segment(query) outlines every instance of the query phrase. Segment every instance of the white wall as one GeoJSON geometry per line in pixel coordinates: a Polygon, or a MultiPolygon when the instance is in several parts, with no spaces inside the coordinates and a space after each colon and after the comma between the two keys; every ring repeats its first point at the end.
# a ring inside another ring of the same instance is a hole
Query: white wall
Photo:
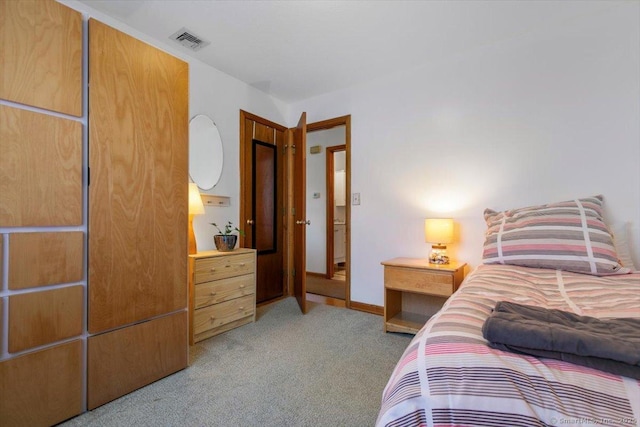
{"type": "Polygon", "coordinates": [[[482,215],[484,208],[502,209],[600,194],[604,194],[608,222],[631,221],[633,248],[636,264],[640,253],[640,2],[615,2],[609,10],[563,23],[562,28],[545,28],[435,64],[291,105],[288,114],[290,124],[305,110],[309,123],[346,114],[352,114],[352,191],[361,193],[361,205],[352,207],[352,248],[351,293],[353,301],[383,305],[383,260],[399,256],[426,257],[429,249],[423,238],[423,218],[431,216],[453,216],[459,228],[459,243],[452,246],[453,257],[476,266],[480,263],[485,224],[482,215]]]}
{"type": "Polygon", "coordinates": [[[234,225],[238,225],[239,211],[240,172],[239,163],[239,135],[240,131],[239,110],[241,109],[284,125],[285,120],[281,112],[285,110],[285,106],[264,93],[199,61],[190,61],[190,117],[200,114],[206,114],[214,120],[220,132],[223,143],[224,161],[222,176],[217,185],[212,189],[202,193],[231,196],[231,207],[205,207],[205,215],[194,217],[194,231],[199,251],[214,249],[213,237],[215,229],[210,223],[224,224],[228,221],[233,221],[234,225]]]}
{"type": "Polygon", "coordinates": [[[239,165],[239,110],[241,109],[281,124],[285,124],[285,119],[282,112],[286,110],[286,105],[266,94],[190,56],[187,50],[177,44],[160,42],[80,2],[71,0],[58,0],[62,3],[104,23],[161,49],[189,63],[189,118],[201,114],[207,115],[216,123],[223,142],[224,164],[221,178],[215,188],[202,193],[231,196],[231,207],[205,207],[205,214],[194,218],[194,231],[199,251],[214,249],[213,237],[215,230],[211,223],[225,224],[229,220],[237,224],[239,216],[239,186],[240,182],[239,165]]]}
{"type": "Polygon", "coordinates": [[[239,108],[293,127],[302,111],[308,111],[308,122],[352,114],[352,191],[361,193],[362,205],[352,207],[352,300],[383,305],[381,260],[399,256],[424,257],[430,251],[422,235],[423,218],[433,215],[451,215],[459,226],[459,243],[451,247],[453,256],[476,267],[480,262],[484,228],[482,212],[486,207],[501,209],[603,193],[609,222],[631,221],[632,247],[638,265],[640,252],[640,2],[611,2],[611,9],[562,23],[562,28],[550,26],[485,48],[363,85],[286,106],[271,97],[186,55],[182,48],[160,43],[76,1],[62,0],[66,4],[190,62],[190,115],[209,114],[218,126],[224,142],[225,164],[221,181],[210,193],[231,196],[231,208],[207,208],[207,214],[193,220],[199,250],[211,249],[213,229],[209,222],[237,221],[239,214],[239,108]]]}

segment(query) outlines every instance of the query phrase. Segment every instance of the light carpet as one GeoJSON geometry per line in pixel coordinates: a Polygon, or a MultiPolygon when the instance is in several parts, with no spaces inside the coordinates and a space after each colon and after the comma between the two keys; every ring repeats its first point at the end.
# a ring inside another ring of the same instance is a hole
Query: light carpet
{"type": "Polygon", "coordinates": [[[302,315],[293,297],[258,308],[256,322],[198,343],[190,349],[190,367],[66,422],[64,426],[348,426],[373,426],[378,413],[382,391],[394,367],[410,340],[411,335],[383,333],[383,319],[379,316],[342,308],[312,303],[308,314],[302,315]]]}

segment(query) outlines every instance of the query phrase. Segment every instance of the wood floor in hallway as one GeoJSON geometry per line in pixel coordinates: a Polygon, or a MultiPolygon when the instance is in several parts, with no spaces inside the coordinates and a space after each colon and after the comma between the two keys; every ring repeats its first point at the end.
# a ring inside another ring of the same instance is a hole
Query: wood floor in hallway
{"type": "Polygon", "coordinates": [[[344,300],[346,297],[346,291],[345,289],[346,283],[343,275],[341,278],[338,274],[334,279],[327,279],[321,275],[312,273],[307,273],[306,282],[306,287],[307,293],[310,293],[344,300]]]}

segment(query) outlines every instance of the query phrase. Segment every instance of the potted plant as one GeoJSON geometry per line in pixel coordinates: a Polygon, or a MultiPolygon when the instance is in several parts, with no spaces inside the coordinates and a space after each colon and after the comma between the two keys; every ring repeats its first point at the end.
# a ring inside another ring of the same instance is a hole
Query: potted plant
{"type": "Polygon", "coordinates": [[[244,232],[238,228],[233,226],[232,222],[230,221],[224,226],[224,230],[220,229],[220,227],[215,223],[210,223],[218,230],[219,234],[214,235],[214,241],[217,251],[224,252],[233,251],[236,245],[238,236],[235,234],[231,234],[236,232],[244,236],[244,232]]]}

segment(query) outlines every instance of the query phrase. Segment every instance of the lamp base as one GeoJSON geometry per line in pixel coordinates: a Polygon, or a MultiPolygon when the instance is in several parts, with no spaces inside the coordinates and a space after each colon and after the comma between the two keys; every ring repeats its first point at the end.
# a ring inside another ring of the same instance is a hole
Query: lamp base
{"type": "Polygon", "coordinates": [[[194,232],[193,227],[193,215],[189,215],[188,226],[188,237],[189,235],[188,244],[188,254],[196,254],[197,252],[197,246],[194,232]]]}
{"type": "Polygon", "coordinates": [[[449,264],[449,258],[446,253],[446,246],[442,245],[433,245],[432,250],[429,257],[429,263],[432,264],[441,264],[439,265],[449,264]]]}

